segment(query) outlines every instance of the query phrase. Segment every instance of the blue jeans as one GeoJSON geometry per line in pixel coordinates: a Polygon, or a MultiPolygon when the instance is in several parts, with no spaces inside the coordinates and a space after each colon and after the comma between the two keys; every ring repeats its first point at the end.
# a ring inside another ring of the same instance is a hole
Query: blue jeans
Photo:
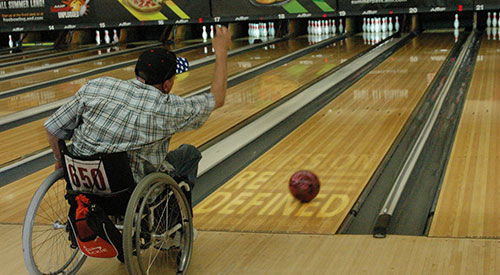
{"type": "Polygon", "coordinates": [[[202,157],[200,152],[197,148],[192,145],[187,144],[183,144],[178,148],[174,150],[167,153],[166,159],[175,169],[172,176],[177,182],[184,181],[189,185],[191,191],[185,193],[189,203],[192,205],[192,199],[191,194],[195,184],[197,177],[198,169],[198,165],[202,157]]]}

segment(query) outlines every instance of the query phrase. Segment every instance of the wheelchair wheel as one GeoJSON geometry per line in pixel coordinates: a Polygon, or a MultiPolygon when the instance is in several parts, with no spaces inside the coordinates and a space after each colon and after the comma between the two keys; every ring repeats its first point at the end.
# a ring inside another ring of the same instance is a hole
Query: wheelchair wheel
{"type": "Polygon", "coordinates": [[[31,201],[26,214],[23,227],[22,240],[23,254],[26,266],[30,274],[73,274],[77,272],[85,261],[86,257],[74,244],[71,240],[70,231],[68,220],[69,205],[64,197],[66,190],[66,183],[63,176],[63,170],[59,169],[51,174],[42,184],[36,192],[31,201]]]}
{"type": "Polygon", "coordinates": [[[161,173],[152,173],[144,178],[135,189],[129,201],[125,215],[123,235],[123,243],[125,260],[129,274],[185,274],[191,258],[193,235],[193,226],[190,206],[183,192],[175,181],[168,175],[161,173]]]}

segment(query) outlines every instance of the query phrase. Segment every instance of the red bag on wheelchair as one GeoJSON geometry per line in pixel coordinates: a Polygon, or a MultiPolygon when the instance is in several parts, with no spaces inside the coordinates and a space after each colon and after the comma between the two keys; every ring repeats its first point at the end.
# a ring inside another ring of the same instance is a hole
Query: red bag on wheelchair
{"type": "Polygon", "coordinates": [[[121,259],[123,253],[122,244],[122,235],[109,218],[101,207],[91,202],[89,198],[82,194],[75,196],[68,196],[68,200],[71,204],[69,216],[69,220],[78,246],[83,253],[90,257],[107,258],[115,257],[119,255],[121,259]]]}

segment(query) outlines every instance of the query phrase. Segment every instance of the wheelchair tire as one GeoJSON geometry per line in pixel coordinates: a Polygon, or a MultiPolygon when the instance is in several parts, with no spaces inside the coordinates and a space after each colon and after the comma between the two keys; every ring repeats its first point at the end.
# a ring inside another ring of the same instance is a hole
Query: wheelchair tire
{"type": "Polygon", "coordinates": [[[80,268],[87,257],[77,248],[71,248],[70,232],[68,220],[69,205],[64,197],[66,190],[66,184],[63,174],[63,170],[59,169],[48,176],[35,193],[29,205],[24,222],[22,236],[22,242],[23,254],[26,266],[30,274],[75,274],[80,268]]]}
{"type": "Polygon", "coordinates": [[[193,227],[191,211],[191,207],[185,195],[175,180],[163,173],[152,173],[147,176],[137,185],[129,201],[124,219],[123,240],[124,255],[128,273],[133,274],[174,274],[185,274],[188,268],[192,252],[193,234],[193,227]]]}

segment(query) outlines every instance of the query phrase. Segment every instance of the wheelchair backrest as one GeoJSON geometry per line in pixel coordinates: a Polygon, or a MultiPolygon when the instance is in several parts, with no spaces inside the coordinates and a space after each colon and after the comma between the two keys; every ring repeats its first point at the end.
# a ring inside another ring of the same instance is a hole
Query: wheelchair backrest
{"type": "Polygon", "coordinates": [[[59,140],[59,147],[61,154],[61,158],[68,191],[73,191],[77,193],[96,193],[100,195],[115,195],[129,190],[135,187],[133,176],[131,171],[128,157],[126,152],[113,153],[107,154],[98,154],[91,156],[77,156],[71,153],[63,140],[59,140]]]}

